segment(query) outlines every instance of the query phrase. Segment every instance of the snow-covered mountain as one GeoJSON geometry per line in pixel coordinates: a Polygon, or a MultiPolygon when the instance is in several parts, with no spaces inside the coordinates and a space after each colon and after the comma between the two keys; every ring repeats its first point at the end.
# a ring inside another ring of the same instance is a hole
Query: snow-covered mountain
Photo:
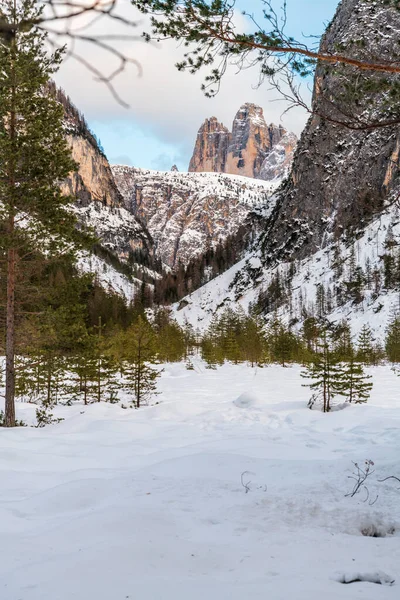
{"type": "MultiPolygon", "coordinates": [[[[393,122],[399,116],[395,96],[388,102],[388,89],[397,89],[400,77],[377,74],[357,74],[349,67],[330,67],[320,63],[316,72],[312,115],[299,141],[290,175],[274,196],[274,207],[255,251],[225,273],[195,292],[177,307],[178,318],[187,318],[196,326],[206,326],[212,314],[229,304],[240,303],[246,308],[255,303],[266,319],[275,311],[294,326],[299,326],[307,316],[325,316],[335,321],[348,317],[356,333],[363,323],[368,323],[382,340],[391,311],[400,309],[400,214],[398,206],[400,195],[400,130],[396,123],[382,128],[383,121],[393,122]]],[[[362,59],[385,56],[387,61],[399,61],[397,42],[400,31],[400,13],[393,3],[381,1],[343,0],[321,43],[321,51],[328,53],[340,47],[344,53],[350,47],[353,55],[362,59]]]]}
{"type": "Polygon", "coordinates": [[[131,301],[137,290],[142,284],[143,276],[149,284],[160,277],[160,273],[148,267],[154,260],[154,243],[145,225],[124,207],[124,200],[116,184],[110,165],[98,140],[90,130],[83,116],[64,92],[50,83],[51,89],[64,109],[64,126],[65,134],[72,151],[72,156],[78,165],[78,170],[72,173],[61,185],[63,192],[76,198],[74,210],[80,224],[92,229],[98,240],[94,253],[83,253],[78,261],[81,271],[94,273],[98,281],[105,289],[116,292],[131,301]]]}
{"type": "Polygon", "coordinates": [[[279,180],[270,182],[217,173],[181,173],[176,171],[164,172],[147,170],[124,166],[113,166],[112,171],[116,182],[125,202],[125,208],[143,223],[149,231],[155,243],[155,251],[164,263],[173,269],[179,263],[185,264],[208,249],[224,242],[228,236],[236,234],[254,208],[269,205],[271,196],[279,184],[279,180]]]}
{"type": "Polygon", "coordinates": [[[182,323],[187,320],[202,331],[207,328],[213,316],[227,307],[236,308],[240,306],[246,311],[252,306],[257,306],[266,320],[276,313],[288,324],[300,328],[306,317],[325,317],[332,322],[338,322],[346,318],[350,323],[355,336],[364,324],[368,324],[380,340],[384,339],[387,325],[393,314],[400,311],[400,279],[399,275],[400,253],[400,207],[396,204],[389,206],[352,241],[340,241],[331,244],[304,259],[284,262],[269,268],[264,268],[261,250],[249,252],[245,258],[223,274],[197,290],[174,307],[177,319],[182,323]]]}

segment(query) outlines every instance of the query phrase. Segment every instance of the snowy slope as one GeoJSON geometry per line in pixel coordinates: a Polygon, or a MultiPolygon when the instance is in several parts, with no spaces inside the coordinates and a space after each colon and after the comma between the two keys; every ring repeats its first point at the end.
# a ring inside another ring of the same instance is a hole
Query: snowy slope
{"type": "Polygon", "coordinates": [[[80,223],[94,230],[95,234],[100,240],[102,245],[112,251],[118,256],[122,257],[128,255],[130,250],[146,248],[150,249],[151,241],[142,226],[132,214],[124,208],[106,206],[99,202],[92,202],[86,206],[75,205],[73,209],[80,223]]]}
{"type": "MultiPolygon", "coordinates": [[[[129,253],[134,250],[143,250],[149,254],[153,255],[152,241],[148,233],[132,214],[124,208],[107,206],[99,202],[92,202],[86,206],[76,205],[72,208],[80,223],[86,227],[92,228],[101,246],[123,262],[129,257],[129,253]]],[[[98,283],[106,290],[120,295],[129,302],[133,300],[135,294],[142,284],[142,280],[134,276],[129,277],[125,274],[120,272],[113,263],[91,253],[84,252],[79,255],[78,266],[82,272],[94,274],[98,283]]],[[[131,270],[138,275],[145,273],[148,280],[161,278],[160,274],[142,265],[136,264],[131,264],[131,270]]]]}
{"type": "MultiPolygon", "coordinates": [[[[278,310],[278,314],[288,322],[295,322],[299,328],[305,316],[318,316],[317,295],[317,287],[323,284],[325,298],[331,298],[330,302],[326,301],[326,316],[333,322],[337,322],[344,318],[349,320],[354,334],[357,335],[363,324],[370,324],[378,339],[383,339],[389,318],[400,306],[400,291],[384,288],[383,257],[386,253],[398,257],[400,245],[400,209],[395,204],[382,212],[380,216],[369,225],[356,241],[349,243],[331,244],[308,258],[294,263],[295,273],[287,290],[288,300],[278,310]],[[352,300],[340,304],[337,299],[338,292],[344,292],[350,276],[351,258],[353,254],[356,264],[361,267],[365,273],[368,269],[379,274],[379,286],[364,284],[362,292],[363,300],[356,305],[352,300]],[[335,261],[335,251],[340,253],[340,276],[335,261]]],[[[267,290],[269,285],[278,272],[282,279],[289,273],[290,263],[284,263],[270,269],[263,268],[260,251],[250,254],[239,263],[186,298],[188,304],[179,311],[179,305],[175,306],[176,317],[182,323],[186,319],[196,327],[204,329],[208,326],[213,315],[230,305],[234,307],[239,304],[246,310],[256,301],[260,292],[267,290]]]]}
{"type": "MultiPolygon", "coordinates": [[[[386,366],[372,369],[375,386],[370,403],[326,415],[306,409],[308,390],[303,387],[298,368],[269,367],[259,370],[229,365],[212,372],[196,361],[196,371],[187,371],[183,365],[166,365],[160,384],[160,404],[137,411],[102,403],[88,406],[56,407],[55,414],[66,418],[62,423],[42,429],[22,428],[0,431],[1,490],[0,495],[0,599],[5,600],[244,600],[397,600],[400,582],[400,526],[399,491],[396,482],[378,483],[384,476],[399,475],[400,429],[399,380],[386,366]],[[371,498],[380,497],[371,507],[364,496],[344,497],[352,488],[352,461],[362,462],[372,458],[376,471],[369,484],[371,498]],[[339,581],[361,578],[394,585],[357,582],[344,586],[339,581]],[[385,537],[366,537],[361,533],[376,530],[385,537]]],[[[17,405],[17,416],[29,420],[35,411],[31,404],[17,405]]]]}
{"type": "Polygon", "coordinates": [[[206,251],[208,247],[215,246],[225,240],[227,236],[235,234],[244,223],[250,211],[256,207],[268,205],[270,197],[279,185],[280,179],[269,182],[254,180],[245,177],[215,173],[189,173],[152,171],[125,166],[113,166],[112,170],[118,187],[124,198],[126,208],[145,223],[155,243],[156,251],[164,263],[172,268],[180,261],[186,264],[193,258],[206,251]]]}

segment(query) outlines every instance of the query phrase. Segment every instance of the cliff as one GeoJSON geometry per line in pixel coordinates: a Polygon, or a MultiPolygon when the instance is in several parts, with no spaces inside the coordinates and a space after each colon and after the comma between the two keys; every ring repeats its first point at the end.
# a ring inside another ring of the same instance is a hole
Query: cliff
{"type": "Polygon", "coordinates": [[[54,84],[50,84],[50,91],[55,94],[57,99],[64,108],[64,126],[65,134],[72,151],[72,156],[79,167],[77,172],[72,173],[61,185],[62,190],[76,198],[76,213],[81,223],[94,229],[100,243],[120,258],[127,259],[131,251],[141,250],[153,256],[153,241],[147,230],[141,222],[124,208],[124,200],[116,185],[110,165],[99,141],[89,128],[83,115],[74,105],[70,99],[61,89],[57,89],[54,84]]]}
{"type": "Polygon", "coordinates": [[[229,144],[231,135],[228,129],[214,117],[209,118],[202,124],[197,135],[194,152],[189,165],[189,172],[225,172],[229,144]]]}
{"type": "Polygon", "coordinates": [[[290,166],[297,138],[294,134],[288,134],[282,126],[268,125],[265,120],[262,108],[250,103],[246,103],[239,110],[234,119],[231,132],[214,117],[205,121],[198,133],[194,150],[189,167],[189,172],[218,172],[243,176],[251,178],[260,178],[269,181],[276,179],[282,179],[287,173],[290,166]]]}
{"type": "MultiPolygon", "coordinates": [[[[394,93],[399,85],[399,77],[390,77],[367,71],[361,74],[350,67],[319,64],[316,72],[313,101],[313,114],[304,131],[297,147],[290,177],[279,193],[276,207],[263,240],[264,255],[267,262],[306,256],[343,236],[351,236],[364,228],[374,216],[378,215],[393,195],[398,185],[400,138],[400,126],[370,127],[375,122],[382,123],[398,114],[399,104],[394,93]]],[[[393,4],[384,1],[368,2],[364,0],[342,0],[334,19],[321,41],[321,50],[327,53],[341,50],[361,59],[374,60],[399,60],[397,47],[400,31],[400,13],[393,4]]]]}
{"type": "Polygon", "coordinates": [[[172,268],[177,267],[179,263],[185,264],[211,247],[215,247],[226,240],[228,236],[234,235],[245,222],[249,214],[255,207],[268,206],[272,194],[278,184],[213,173],[180,173],[175,171],[165,172],[152,171],[125,166],[113,166],[112,170],[119,189],[124,198],[125,208],[138,218],[148,229],[155,243],[155,251],[165,264],[172,268]]]}

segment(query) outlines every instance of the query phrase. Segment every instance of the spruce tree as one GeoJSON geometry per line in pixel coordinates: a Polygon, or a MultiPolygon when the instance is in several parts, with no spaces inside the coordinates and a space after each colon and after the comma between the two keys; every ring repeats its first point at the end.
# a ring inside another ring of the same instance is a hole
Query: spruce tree
{"type": "Polygon", "coordinates": [[[357,345],[357,360],[364,364],[369,365],[376,363],[375,339],[371,329],[368,324],[364,324],[360,331],[358,338],[357,345]]]}
{"type": "Polygon", "coordinates": [[[334,349],[337,360],[341,361],[345,361],[350,360],[353,356],[354,351],[352,343],[351,331],[349,323],[344,319],[335,327],[333,334],[334,349]]]}
{"type": "Polygon", "coordinates": [[[353,354],[342,366],[342,372],[340,381],[338,386],[338,390],[340,394],[345,396],[350,403],[354,402],[358,404],[367,402],[373,385],[369,380],[373,377],[365,374],[364,369],[361,363],[356,361],[353,354]]]}
{"type": "Polygon", "coordinates": [[[243,328],[239,337],[239,347],[240,347],[243,359],[250,363],[252,367],[256,364],[261,364],[267,361],[267,348],[266,339],[262,322],[256,317],[247,316],[243,323],[243,328]]]}
{"type": "Polygon", "coordinates": [[[147,402],[156,391],[156,382],[160,374],[160,370],[153,368],[157,360],[157,356],[158,352],[156,335],[149,323],[139,316],[135,322],[125,331],[119,333],[114,340],[112,346],[112,350],[115,357],[119,362],[121,370],[126,382],[125,387],[133,396],[133,402],[136,408],[140,408],[143,403],[147,402]]]}
{"type": "Polygon", "coordinates": [[[392,319],[389,324],[387,330],[387,334],[385,344],[386,351],[388,358],[392,363],[396,363],[400,362],[400,316],[396,315],[392,319]]]}
{"type": "Polygon", "coordinates": [[[19,295],[23,295],[24,263],[36,250],[44,250],[46,257],[59,253],[71,252],[72,243],[78,239],[74,217],[66,209],[72,198],[61,195],[58,183],[75,168],[65,139],[62,125],[63,109],[49,92],[47,86],[51,76],[57,69],[63,55],[58,49],[50,56],[45,49],[45,35],[33,26],[21,27],[20,23],[34,23],[40,16],[42,10],[36,0],[3,0],[0,11],[3,20],[11,25],[9,36],[0,45],[0,258],[4,266],[4,284],[6,332],[6,371],[5,426],[15,426],[15,362],[16,346],[15,331],[18,312],[19,295]]]}
{"type": "Polygon", "coordinates": [[[300,345],[299,341],[294,333],[287,328],[276,315],[275,315],[272,321],[269,325],[266,338],[272,360],[279,362],[284,367],[291,361],[297,358],[299,353],[300,345]]]}
{"type": "Polygon", "coordinates": [[[311,410],[317,402],[321,402],[323,407],[323,412],[330,412],[332,405],[332,401],[335,395],[340,392],[342,381],[342,369],[336,358],[332,349],[330,335],[326,329],[322,332],[317,349],[317,352],[313,360],[301,374],[305,378],[313,381],[305,385],[311,389],[313,393],[308,404],[311,410]]]}

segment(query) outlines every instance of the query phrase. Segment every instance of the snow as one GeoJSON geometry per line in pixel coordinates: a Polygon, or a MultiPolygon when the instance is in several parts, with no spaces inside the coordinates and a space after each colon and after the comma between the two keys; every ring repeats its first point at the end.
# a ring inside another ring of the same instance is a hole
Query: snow
{"type": "MultiPolygon", "coordinates": [[[[333,266],[334,249],[332,244],[328,244],[309,257],[296,263],[296,272],[293,278],[289,295],[289,302],[279,308],[278,315],[287,322],[297,319],[297,328],[301,327],[304,317],[304,308],[309,315],[317,315],[316,306],[317,287],[321,284],[332,292],[333,300],[332,310],[326,315],[329,320],[336,323],[344,319],[349,320],[354,338],[358,335],[363,325],[368,324],[373,331],[377,340],[384,341],[389,320],[400,305],[400,294],[399,290],[381,288],[379,294],[374,294],[372,289],[365,289],[363,301],[355,305],[351,300],[338,307],[334,300],[334,290],[336,285],[341,285],[344,290],[348,277],[351,254],[354,253],[357,265],[365,271],[368,262],[372,272],[375,268],[380,272],[383,282],[383,254],[392,252],[395,257],[400,245],[400,208],[395,204],[388,207],[360,233],[359,238],[350,243],[340,242],[340,250],[343,267],[343,275],[338,279],[333,266]],[[394,249],[390,250],[386,245],[389,235],[394,239],[394,249]]],[[[212,280],[185,298],[189,304],[179,311],[179,303],[174,307],[176,319],[181,323],[188,322],[203,331],[207,328],[214,314],[229,306],[236,308],[240,305],[246,312],[252,302],[256,302],[260,290],[266,290],[276,273],[285,274],[289,269],[289,263],[282,263],[271,268],[263,268],[261,275],[256,281],[247,275],[248,271],[262,267],[260,250],[247,253],[242,260],[220,276],[212,280]],[[236,280],[241,275],[244,282],[244,289],[239,290],[236,280]]],[[[271,206],[274,207],[274,196],[271,200],[271,206]]]]}
{"type": "Polygon", "coordinates": [[[238,176],[219,173],[185,173],[173,171],[162,172],[117,165],[112,167],[115,180],[128,208],[144,221],[154,241],[157,254],[165,264],[172,268],[180,262],[186,264],[195,257],[203,253],[211,246],[215,247],[230,235],[235,235],[248,218],[251,211],[270,211],[273,205],[271,197],[279,185],[280,180],[269,182],[238,176]]]}
{"type": "MultiPolygon", "coordinates": [[[[388,366],[371,369],[375,386],[370,403],[325,415],[305,408],[309,392],[303,385],[299,367],[284,368],[273,365],[258,370],[242,365],[226,365],[216,370],[207,370],[199,359],[194,359],[194,371],[186,370],[183,364],[164,365],[156,404],[137,411],[103,403],[88,406],[56,407],[55,415],[66,420],[43,429],[27,428],[0,431],[0,596],[2,600],[189,600],[266,600],[322,600],[352,599],[387,600],[397,598],[400,579],[400,491],[396,482],[379,483],[377,479],[400,474],[400,381],[388,366]],[[374,461],[376,471],[369,485],[371,499],[380,494],[374,505],[363,501],[365,496],[344,497],[352,487],[352,461],[362,463],[366,458],[374,461]],[[376,527],[385,537],[365,537],[361,532],[376,527]]],[[[17,405],[17,416],[31,423],[36,407],[27,403],[17,405]]]]}
{"type": "Polygon", "coordinates": [[[129,303],[133,301],[136,291],[140,288],[142,281],[133,277],[130,279],[123,274],[118,272],[114,267],[99,257],[89,252],[81,252],[78,257],[77,264],[78,269],[83,273],[90,273],[94,275],[97,282],[105,291],[118,294],[129,303]]]}

